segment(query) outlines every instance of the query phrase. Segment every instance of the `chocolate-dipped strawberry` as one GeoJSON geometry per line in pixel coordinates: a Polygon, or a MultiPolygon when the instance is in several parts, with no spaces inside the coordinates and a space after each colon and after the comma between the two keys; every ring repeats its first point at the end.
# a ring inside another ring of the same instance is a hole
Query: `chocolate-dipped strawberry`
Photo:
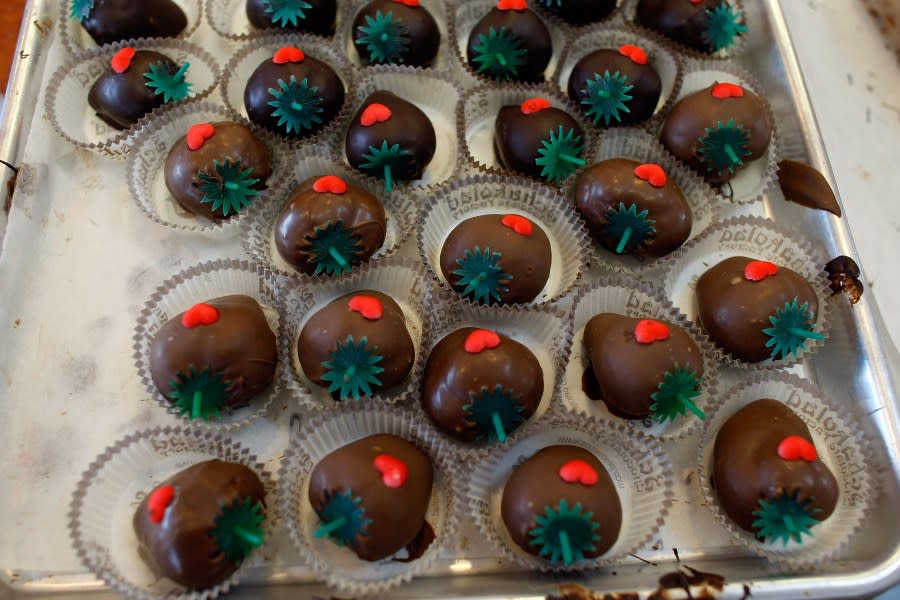
{"type": "Polygon", "coordinates": [[[344,102],[345,90],[342,80],[329,65],[311,56],[306,55],[301,49],[291,46],[285,46],[276,51],[271,59],[264,60],[253,72],[247,82],[244,92],[244,103],[248,117],[251,121],[274,132],[293,138],[301,138],[315,133],[327,125],[339,112],[344,102]]]}
{"type": "Polygon", "coordinates": [[[759,362],[769,358],[784,359],[804,349],[808,339],[820,340],[824,337],[816,328],[818,301],[815,291],[803,276],[785,267],[766,261],[739,256],[726,259],[705,272],[698,280],[696,288],[699,321],[712,340],[727,353],[740,361],[759,362]]]}
{"type": "Polygon", "coordinates": [[[373,177],[383,180],[387,191],[392,192],[393,182],[420,179],[434,155],[436,147],[436,135],[433,125],[425,113],[417,106],[390,92],[378,90],[369,95],[351,121],[345,140],[345,149],[348,161],[355,168],[373,177]]]}
{"type": "Polygon", "coordinates": [[[639,0],[635,16],[637,23],[660,33],[678,43],[700,52],[711,53],[731,47],[747,30],[741,10],[734,6],[727,0],[639,0]]]}
{"type": "Polygon", "coordinates": [[[140,544],[139,554],[158,577],[166,577],[188,588],[197,590],[211,587],[228,579],[254,549],[262,545],[265,533],[263,526],[266,515],[265,490],[257,474],[245,465],[215,459],[196,464],[178,473],[155,488],[144,498],[133,516],[133,528],[140,544]]]}
{"type": "Polygon", "coordinates": [[[142,117],[156,108],[168,103],[181,101],[189,95],[192,85],[185,78],[190,63],[177,65],[165,55],[157,52],[126,47],[117,52],[111,59],[110,69],[98,78],[89,90],[88,103],[101,119],[117,129],[128,129],[142,117]]]}
{"type": "Polygon", "coordinates": [[[538,0],[537,4],[541,8],[553,14],[574,25],[583,25],[596,22],[606,18],[616,8],[617,0],[538,0]]]}
{"type": "Polygon", "coordinates": [[[318,539],[327,536],[340,545],[349,547],[362,560],[376,561],[391,557],[406,548],[409,556],[397,560],[413,560],[421,556],[435,537],[430,525],[425,519],[433,481],[433,470],[429,457],[410,442],[394,435],[376,434],[359,440],[335,450],[320,461],[310,474],[308,499],[322,523],[314,534],[318,539]]]}
{"type": "Polygon", "coordinates": [[[528,9],[526,0],[499,0],[496,6],[476,23],[469,35],[467,45],[467,59],[470,66],[479,73],[494,79],[506,81],[539,82],[544,80],[544,72],[552,55],[552,42],[549,31],[543,21],[538,16],[528,9]]]}
{"type": "Polygon", "coordinates": [[[249,21],[252,26],[259,29],[279,29],[289,31],[298,31],[326,36],[330,36],[334,33],[337,8],[336,0],[246,0],[246,14],[249,21]]]}
{"type": "Polygon", "coordinates": [[[482,440],[505,442],[508,435],[534,414],[542,397],[544,388],[543,373],[538,360],[525,345],[491,330],[468,327],[459,329],[442,338],[433,348],[425,366],[421,403],[429,416],[446,433],[463,441],[482,440]]]}
{"type": "Polygon", "coordinates": [[[374,395],[397,385],[407,377],[415,361],[415,347],[407,329],[403,311],[393,298],[381,292],[372,290],[361,290],[337,298],[310,317],[301,330],[297,346],[300,364],[307,377],[316,384],[326,388],[336,400],[374,395]]]}
{"type": "Polygon", "coordinates": [[[461,222],[450,232],[441,249],[439,261],[441,271],[447,282],[463,296],[481,304],[529,302],[538,296],[548,282],[552,255],[549,239],[541,227],[521,215],[488,214],[469,218],[461,222]]]}
{"type": "Polygon", "coordinates": [[[650,415],[658,422],[674,420],[689,410],[702,420],[705,414],[693,401],[700,393],[700,386],[704,373],[703,358],[699,349],[686,331],[675,325],[661,320],[632,318],[612,313],[601,313],[591,318],[584,330],[584,343],[593,376],[597,382],[601,398],[613,414],[630,419],[642,419],[650,415]]]}
{"type": "Polygon", "coordinates": [[[197,123],[189,128],[185,136],[178,139],[171,149],[165,163],[164,174],[166,186],[179,205],[191,213],[215,220],[220,220],[234,215],[251,204],[258,194],[266,188],[266,181],[272,173],[267,146],[242,124],[233,122],[197,123]]]}
{"type": "Polygon", "coordinates": [[[616,158],[602,161],[591,166],[578,177],[575,188],[575,205],[588,223],[593,237],[608,249],[619,254],[625,253],[658,257],[671,253],[688,239],[692,225],[691,209],[678,185],[668,176],[660,165],[652,163],[642,164],[634,160],[616,158]]]}
{"type": "Polygon", "coordinates": [[[617,50],[607,49],[596,50],[584,56],[573,66],[568,82],[568,96],[580,106],[596,125],[635,124],[644,121],[653,115],[660,98],[662,87],[661,80],[644,49],[634,44],[621,45],[617,50]]]}
{"type": "Polygon", "coordinates": [[[294,189],[275,221],[274,230],[274,243],[279,254],[298,271],[311,275],[325,274],[330,275],[348,272],[355,265],[368,260],[384,243],[386,232],[385,210],[379,199],[364,189],[347,183],[334,174],[304,181],[294,189]]]}
{"type": "Polygon", "coordinates": [[[353,22],[353,39],[355,47],[361,59],[370,64],[402,64],[410,66],[426,67],[431,64],[437,53],[441,37],[437,24],[431,14],[416,0],[373,0],[360,9],[353,22]]]}
{"type": "Polygon", "coordinates": [[[150,372],[155,385],[178,409],[179,413],[206,420],[219,417],[224,409],[243,406],[270,385],[274,377],[278,359],[275,337],[260,306],[253,298],[242,295],[233,295],[213,299],[197,304],[163,324],[150,345],[150,372]]]}
{"type": "Polygon", "coordinates": [[[761,158],[768,148],[772,132],[772,123],[764,101],[751,91],[736,83],[717,83],[684,97],[674,105],[666,118],[660,137],[662,143],[675,157],[689,165],[712,183],[721,184],[728,181],[749,162],[761,158]]]}
{"type": "Polygon", "coordinates": [[[501,517],[513,541],[525,551],[553,562],[568,565],[580,560],[599,557],[612,547],[619,535],[622,521],[621,503],[610,475],[594,454],[580,447],[565,445],[543,447],[515,469],[504,487],[501,502],[501,517]]]}
{"type": "Polygon", "coordinates": [[[836,479],[820,458],[806,423],[787,406],[776,400],[762,399],[746,405],[726,421],[716,436],[713,454],[713,469],[711,482],[723,510],[738,526],[767,542],[781,541],[785,545],[792,539],[799,543],[804,541],[803,535],[813,536],[812,527],[828,518],[834,512],[840,493],[836,479]]]}
{"type": "Polygon", "coordinates": [[[175,37],[187,27],[187,17],[180,7],[171,0],[66,0],[71,2],[71,17],[78,20],[98,45],[102,45],[128,39],[158,37],[175,37]]]}
{"type": "Polygon", "coordinates": [[[544,98],[531,98],[516,106],[505,106],[501,108],[495,121],[494,136],[494,149],[498,160],[503,167],[552,183],[564,180],[585,162],[581,157],[584,148],[582,128],[574,118],[566,112],[553,106],[544,98]]]}

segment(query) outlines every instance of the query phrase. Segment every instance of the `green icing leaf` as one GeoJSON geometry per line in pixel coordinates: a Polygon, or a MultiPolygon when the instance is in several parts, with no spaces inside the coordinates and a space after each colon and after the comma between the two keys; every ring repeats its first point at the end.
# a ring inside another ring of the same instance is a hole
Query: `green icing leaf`
{"type": "Polygon", "coordinates": [[[188,415],[192,419],[201,418],[205,421],[221,417],[221,410],[226,404],[227,391],[229,384],[223,381],[223,374],[219,372],[213,373],[209,367],[198,373],[192,366],[187,373],[179,373],[168,383],[172,390],[168,396],[179,410],[179,415],[188,415]]]}
{"type": "Polygon", "coordinates": [[[408,165],[409,150],[400,148],[399,143],[389,147],[387,140],[383,140],[381,147],[369,146],[369,152],[363,155],[366,162],[359,165],[360,169],[379,179],[384,181],[386,191],[391,193],[394,180],[394,174],[405,169],[408,165]]]}
{"type": "Polygon", "coordinates": [[[163,60],[150,65],[150,70],[143,76],[148,80],[144,84],[157,95],[162,95],[164,103],[183,100],[189,95],[192,85],[186,80],[185,75],[191,64],[184,62],[175,73],[171,73],[165,66],[163,60]]]}
{"type": "Polygon", "coordinates": [[[512,275],[505,273],[498,264],[502,256],[500,252],[492,252],[488,246],[482,251],[478,245],[473,251],[466,250],[464,257],[456,260],[460,268],[452,272],[460,278],[453,287],[460,289],[463,296],[471,296],[473,301],[477,303],[487,304],[501,301],[501,293],[508,291],[506,284],[513,279],[512,275]]]}
{"type": "Polygon", "coordinates": [[[360,237],[353,235],[352,231],[345,228],[341,221],[328,223],[324,228],[315,227],[313,235],[307,235],[306,239],[311,245],[309,252],[312,256],[310,262],[316,265],[315,276],[324,273],[331,275],[340,274],[351,270],[353,265],[358,264],[360,260],[357,254],[360,237]]]}
{"type": "Polygon", "coordinates": [[[726,171],[733,173],[735,168],[743,163],[743,157],[748,156],[752,153],[749,149],[749,132],[742,126],[736,125],[733,119],[729,119],[727,124],[718,123],[715,129],[706,128],[704,136],[699,140],[698,154],[700,159],[707,167],[707,171],[712,171],[717,175],[722,175],[726,171]]]}
{"type": "Polygon", "coordinates": [[[637,213],[637,205],[633,203],[627,207],[621,202],[617,208],[610,207],[606,216],[606,232],[612,240],[618,240],[615,252],[620,255],[624,252],[632,253],[655,236],[655,220],[648,218],[648,208],[637,213]]]}
{"type": "Polygon", "coordinates": [[[596,530],[600,527],[599,523],[593,520],[593,513],[589,512],[582,513],[581,503],[577,503],[570,508],[566,499],[561,499],[556,510],[551,506],[546,506],[543,513],[535,517],[536,526],[529,531],[532,545],[539,549],[539,555],[548,559],[552,562],[562,562],[567,566],[576,561],[584,559],[584,553],[596,551],[595,543],[601,539],[596,530]]]}
{"type": "Polygon", "coordinates": [[[787,302],[783,307],[776,310],[775,315],[769,317],[771,327],[762,330],[769,338],[765,345],[772,348],[771,355],[772,359],[783,359],[790,354],[795,354],[804,347],[807,339],[822,340],[824,335],[814,330],[815,322],[815,316],[807,301],[801,305],[796,297],[791,302],[787,302]]]}
{"type": "Polygon", "coordinates": [[[240,564],[253,550],[263,544],[265,536],[262,524],[266,518],[259,502],[248,496],[243,501],[237,500],[228,506],[222,507],[222,514],[216,518],[214,527],[209,533],[221,553],[236,564],[240,564]]]}
{"type": "Polygon", "coordinates": [[[784,547],[792,538],[799,543],[803,542],[803,535],[812,536],[811,527],[819,522],[812,516],[822,510],[811,506],[812,498],[799,501],[799,492],[795,491],[792,495],[784,493],[773,499],[759,499],[757,508],[752,514],[758,518],[752,522],[752,526],[757,532],[757,537],[766,542],[781,540],[784,547]]]}
{"type": "Polygon", "coordinates": [[[514,396],[512,390],[505,390],[502,385],[498,384],[492,389],[483,386],[479,392],[470,394],[470,403],[462,407],[468,418],[466,422],[467,426],[476,431],[476,439],[481,440],[486,439],[491,442],[498,441],[504,444],[508,434],[515,430],[524,420],[522,414],[523,408],[519,403],[520,398],[514,396]]]}
{"type": "Polygon", "coordinates": [[[278,118],[277,126],[285,128],[287,134],[296,133],[312,130],[323,121],[319,115],[323,112],[322,99],[318,94],[318,86],[309,86],[308,78],[304,78],[301,82],[297,82],[295,76],[291,74],[289,82],[279,79],[277,83],[279,89],[269,88],[268,92],[273,99],[267,103],[274,109],[270,116],[278,118]]]}
{"type": "Polygon", "coordinates": [[[213,211],[221,210],[223,215],[227,217],[231,213],[237,213],[251,204],[253,198],[259,194],[258,190],[252,187],[260,181],[250,176],[253,170],[250,166],[244,170],[240,160],[233,162],[227,159],[223,163],[213,160],[213,174],[203,170],[198,173],[198,178],[201,182],[199,188],[203,194],[202,203],[210,204],[213,211]]]}
{"type": "Polygon", "coordinates": [[[330,384],[328,388],[328,393],[339,392],[339,399],[344,400],[350,395],[357,401],[362,394],[369,396],[373,396],[372,385],[376,386],[376,391],[381,385],[380,374],[384,371],[383,367],[376,366],[384,359],[377,353],[377,348],[367,348],[367,337],[361,337],[359,343],[355,342],[353,336],[349,335],[344,343],[338,342],[328,361],[321,364],[327,370],[322,379],[330,384]]]}
{"type": "Polygon", "coordinates": [[[587,82],[586,87],[581,90],[583,98],[579,103],[587,107],[587,114],[596,125],[602,117],[607,126],[613,118],[617,122],[621,122],[620,110],[626,113],[630,112],[627,104],[633,97],[628,93],[633,89],[634,85],[627,85],[627,76],[617,71],[611,75],[607,69],[602,76],[596,72],[587,82]]]}
{"type": "Polygon", "coordinates": [[[395,19],[390,10],[385,14],[378,10],[374,18],[370,16],[365,16],[365,25],[359,26],[359,31],[362,35],[354,41],[360,48],[364,46],[371,63],[382,64],[388,64],[403,63],[403,55],[406,51],[410,40],[407,29],[399,18],[395,19]]]}
{"type": "Polygon", "coordinates": [[[312,8],[313,5],[303,0],[264,0],[265,12],[271,14],[271,22],[281,28],[292,27],[298,27],[299,20],[303,20],[307,17],[304,11],[312,8]]]}
{"type": "Polygon", "coordinates": [[[518,75],[517,68],[525,64],[524,56],[528,50],[522,47],[522,42],[508,30],[502,26],[499,31],[490,26],[487,36],[479,34],[478,43],[473,46],[473,61],[477,66],[477,73],[485,73],[497,79],[509,80],[514,78],[518,75]]]}
{"type": "Polygon", "coordinates": [[[353,496],[352,490],[348,489],[344,492],[332,493],[326,490],[326,504],[318,514],[323,523],[313,535],[317,538],[328,536],[340,546],[351,545],[358,536],[366,535],[365,529],[373,520],[366,518],[366,510],[361,504],[361,498],[353,496]]]}
{"type": "Polygon", "coordinates": [[[538,150],[539,157],[535,159],[535,164],[542,167],[541,176],[551,183],[564,180],[579,167],[585,165],[585,161],[580,158],[583,149],[582,136],[576,136],[573,128],[565,132],[561,125],[557,132],[551,131],[549,138],[542,141],[542,146],[538,150]]]}
{"type": "Polygon", "coordinates": [[[664,373],[663,380],[659,383],[657,392],[651,395],[652,403],[650,409],[655,420],[660,423],[670,420],[674,421],[676,417],[684,415],[688,409],[703,421],[706,415],[693,401],[700,393],[701,378],[693,370],[680,368],[677,362],[673,369],[664,373]]]}
{"type": "Polygon", "coordinates": [[[738,8],[731,6],[726,2],[714,8],[706,10],[706,28],[702,33],[702,39],[714,52],[732,45],[738,36],[748,31],[747,26],[741,22],[742,14],[738,8]]]}
{"type": "Polygon", "coordinates": [[[94,6],[94,0],[71,0],[71,4],[70,15],[72,19],[83,20],[89,18],[94,6]]]}

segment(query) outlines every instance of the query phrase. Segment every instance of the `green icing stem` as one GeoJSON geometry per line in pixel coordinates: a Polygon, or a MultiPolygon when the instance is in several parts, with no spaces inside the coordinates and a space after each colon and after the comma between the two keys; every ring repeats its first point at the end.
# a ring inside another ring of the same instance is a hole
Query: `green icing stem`
{"type": "Polygon", "coordinates": [[[384,167],[384,175],[385,189],[389,194],[392,190],[392,185],[391,170],[390,165],[386,163],[384,167]]]}
{"type": "Polygon", "coordinates": [[[173,81],[184,77],[190,65],[187,61],[180,66],[180,67],[173,77],[173,81]]]}
{"type": "Polygon", "coordinates": [[[570,565],[573,561],[573,555],[568,535],[565,529],[560,529],[558,536],[562,552],[563,561],[566,566],[570,565]]]}
{"type": "Polygon", "coordinates": [[[498,441],[501,444],[506,442],[507,438],[500,414],[495,411],[492,415],[492,421],[494,426],[498,441]]]}
{"type": "Polygon", "coordinates": [[[742,161],[737,155],[732,148],[730,144],[725,144],[723,148],[726,153],[731,161],[735,165],[741,164],[742,161]]]}
{"type": "Polygon", "coordinates": [[[356,370],[356,365],[350,365],[346,370],[343,378],[344,382],[349,383],[355,374],[356,370]]]}
{"type": "Polygon", "coordinates": [[[346,268],[349,264],[347,260],[332,246],[329,246],[328,251],[329,253],[334,259],[342,268],[346,268]]]}
{"type": "Polygon", "coordinates": [[[816,332],[803,329],[801,328],[793,327],[788,329],[788,332],[795,336],[807,339],[811,339],[820,340],[824,339],[823,334],[816,332]]]}
{"type": "Polygon", "coordinates": [[[677,394],[676,399],[684,406],[697,416],[700,420],[705,420],[705,414],[690,398],[685,396],[681,394],[677,394]]]}
{"type": "Polygon", "coordinates": [[[329,522],[323,524],[314,532],[314,537],[318,539],[326,536],[340,528],[347,523],[347,517],[342,516],[329,522]]]}
{"type": "Polygon", "coordinates": [[[791,531],[796,531],[795,525],[793,520],[790,515],[784,513],[783,517],[783,521],[787,529],[791,531]]]}
{"type": "Polygon", "coordinates": [[[495,55],[497,61],[500,65],[504,67],[507,66],[507,62],[504,56],[500,53],[499,53],[495,55]]]}
{"type": "Polygon", "coordinates": [[[192,418],[200,418],[202,415],[202,392],[199,390],[195,390],[193,395],[192,408],[191,414],[192,418]]]}
{"type": "Polygon", "coordinates": [[[263,536],[247,530],[238,525],[233,528],[233,533],[250,544],[252,547],[258,547],[262,545],[263,541],[263,536]]]}
{"type": "Polygon", "coordinates": [[[578,157],[567,154],[559,154],[558,158],[566,162],[580,166],[584,166],[586,163],[586,161],[578,157]]]}
{"type": "Polygon", "coordinates": [[[623,252],[632,233],[632,227],[627,227],[624,231],[616,248],[616,253],[620,254],[623,252]]]}

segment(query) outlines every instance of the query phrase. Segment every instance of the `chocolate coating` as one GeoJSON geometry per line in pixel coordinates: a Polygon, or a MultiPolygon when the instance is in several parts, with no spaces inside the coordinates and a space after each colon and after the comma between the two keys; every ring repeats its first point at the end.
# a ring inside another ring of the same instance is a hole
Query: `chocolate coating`
{"type": "Polygon", "coordinates": [[[307,54],[302,62],[277,64],[270,58],[265,59],[254,71],[248,79],[244,93],[244,103],[249,120],[276,133],[295,138],[301,138],[315,133],[327,125],[339,112],[344,102],[345,90],[342,80],[329,65],[307,54]],[[307,78],[309,88],[317,88],[316,94],[322,101],[317,105],[323,110],[316,115],[322,120],[308,129],[287,131],[286,125],[279,126],[279,117],[272,114],[278,109],[268,104],[274,97],[269,93],[270,89],[279,89],[279,81],[289,82],[292,75],[299,84],[307,78]]]}
{"type": "Polygon", "coordinates": [[[609,16],[616,7],[618,0],[539,0],[537,4],[542,8],[570,23],[577,25],[587,24],[599,21],[609,16]]]}
{"type": "Polygon", "coordinates": [[[802,162],[791,160],[784,160],[778,163],[778,182],[786,200],[791,201],[806,207],[824,210],[832,213],[839,217],[842,215],[841,208],[831,187],[821,172],[802,162]]]}
{"type": "Polygon", "coordinates": [[[149,493],[142,501],[133,517],[133,528],[140,544],[139,553],[157,576],[166,577],[188,588],[199,589],[211,587],[228,579],[241,565],[224,555],[209,532],[214,529],[222,507],[250,498],[265,507],[265,489],[254,471],[243,465],[214,459],[191,466],[160,484],[174,487],[174,498],[165,511],[161,523],[154,523],[150,518],[148,508],[149,493]]]}
{"type": "Polygon", "coordinates": [[[94,0],[93,6],[88,17],[80,22],[98,45],[129,39],[144,37],[175,37],[187,27],[187,17],[178,5],[170,0],[94,0]]]}
{"type": "Polygon", "coordinates": [[[89,91],[88,103],[100,119],[118,129],[128,129],[142,117],[154,109],[164,104],[164,98],[162,94],[157,95],[154,90],[146,85],[147,80],[143,75],[150,71],[150,66],[160,62],[167,72],[174,74],[179,68],[171,59],[155,51],[137,50],[129,68],[121,74],[110,69],[96,80],[89,91]]]}
{"type": "Polygon", "coordinates": [[[296,26],[289,22],[285,25],[273,22],[273,13],[266,10],[271,7],[271,0],[246,0],[246,15],[252,26],[259,29],[274,29],[304,32],[326,36],[334,34],[337,7],[335,0],[303,0],[309,6],[303,9],[303,16],[298,16],[296,26]]]}
{"type": "Polygon", "coordinates": [[[501,517],[513,541],[528,553],[539,555],[540,549],[531,543],[530,531],[536,527],[535,517],[543,515],[545,507],[549,506],[556,510],[561,500],[566,499],[570,508],[576,503],[581,503],[582,513],[593,513],[592,520],[600,524],[596,532],[601,538],[595,543],[595,550],[583,553],[586,559],[600,556],[612,547],[619,535],[622,518],[621,503],[614,485],[604,466],[590,451],[575,446],[557,445],[546,447],[538,451],[515,469],[504,487],[501,503],[501,517]],[[597,483],[589,487],[579,483],[568,483],[560,477],[559,470],[571,460],[581,460],[593,467],[599,477],[597,483]]]}
{"type": "Polygon", "coordinates": [[[584,333],[584,342],[602,399],[613,413],[624,418],[641,419],[651,415],[652,395],[657,392],[666,372],[673,370],[676,364],[682,369],[689,368],[702,377],[704,370],[701,352],[686,331],[676,325],[663,321],[668,326],[670,335],[669,339],[639,344],[634,337],[634,328],[642,319],[611,313],[600,313],[589,320],[584,333]]]}
{"type": "Polygon", "coordinates": [[[355,168],[380,178],[381,174],[364,170],[360,166],[369,161],[365,155],[370,153],[370,147],[380,148],[385,140],[390,147],[398,143],[401,150],[406,150],[408,154],[400,169],[395,164],[392,168],[391,175],[392,180],[412,180],[421,178],[425,169],[433,158],[436,148],[436,136],[434,128],[429,118],[419,107],[388,91],[379,90],[374,92],[367,97],[352,120],[346,136],[345,149],[349,163],[355,168]],[[390,109],[392,115],[387,120],[363,127],[360,120],[367,107],[375,103],[382,104],[390,109]]]}
{"type": "Polygon", "coordinates": [[[403,28],[405,41],[401,47],[399,61],[383,61],[389,64],[400,63],[405,65],[426,67],[430,65],[436,56],[440,44],[441,36],[436,22],[424,5],[408,6],[396,0],[374,0],[364,6],[356,15],[352,27],[354,44],[360,57],[364,62],[372,64],[382,64],[371,60],[365,44],[359,41],[366,35],[359,29],[367,25],[366,16],[374,20],[379,11],[384,15],[391,14],[394,21],[399,21],[403,28]]]}
{"type": "Polygon", "coordinates": [[[492,348],[486,348],[479,353],[470,353],[465,350],[466,339],[477,328],[468,327],[457,330],[442,338],[433,348],[425,366],[424,379],[421,401],[423,407],[437,426],[449,435],[461,440],[468,441],[486,437],[488,432],[480,431],[464,407],[472,403],[474,395],[485,389],[492,390],[498,385],[512,391],[515,404],[521,407],[520,415],[523,421],[531,417],[537,408],[544,391],[543,373],[538,360],[526,346],[501,334],[499,346],[492,348]]]}
{"type": "Polygon", "coordinates": [[[274,243],[279,254],[298,271],[313,275],[316,270],[311,240],[316,238],[316,228],[323,229],[330,224],[339,222],[358,239],[355,255],[360,261],[366,261],[383,245],[386,234],[386,221],[385,210],[379,199],[361,187],[348,184],[346,193],[340,194],[313,191],[313,185],[317,178],[312,178],[300,184],[294,189],[275,221],[274,243]]]}
{"type": "Polygon", "coordinates": [[[818,318],[818,300],[812,287],[800,274],[779,265],[777,274],[758,281],[747,280],[744,276],[744,267],[754,259],[738,256],[726,259],[705,272],[699,279],[696,288],[699,321],[712,340],[724,350],[739,360],[757,362],[770,358],[771,348],[765,347],[769,338],[761,330],[770,327],[769,317],[774,315],[777,310],[797,298],[799,304],[809,303],[809,308],[818,318]]]}
{"type": "MultiPolygon", "coordinates": [[[[552,42],[548,28],[538,16],[528,9],[520,10],[502,10],[494,8],[475,24],[469,35],[467,45],[467,59],[470,66],[477,71],[480,65],[474,60],[478,54],[474,48],[480,44],[479,35],[488,36],[491,28],[498,32],[502,29],[508,30],[513,38],[519,41],[519,48],[527,50],[521,57],[525,62],[517,67],[517,75],[510,80],[525,82],[540,82],[544,80],[544,73],[552,54],[552,42]]],[[[484,72],[485,76],[490,76],[489,72],[484,72]]]]}
{"type": "MultiPolygon", "coordinates": [[[[625,84],[633,86],[628,93],[632,98],[624,102],[629,112],[619,111],[620,122],[611,118],[610,123],[628,125],[642,122],[652,116],[659,102],[662,88],[661,80],[656,70],[650,61],[645,64],[639,64],[615,50],[609,49],[600,49],[585,55],[574,65],[568,81],[568,96],[586,112],[587,107],[580,102],[587,97],[587,83],[597,75],[603,76],[607,71],[612,75],[619,73],[626,76],[625,84]]],[[[605,120],[597,120],[596,125],[605,125],[605,120]]]]}
{"type": "Polygon", "coordinates": [[[807,424],[787,406],[776,400],[763,399],[748,404],[728,419],[717,434],[713,454],[713,470],[711,481],[723,510],[737,525],[746,530],[755,533],[753,511],[757,509],[759,500],[771,500],[786,492],[790,494],[798,492],[798,501],[811,500],[810,508],[821,510],[809,516],[822,522],[834,512],[839,495],[838,484],[833,474],[820,459],[809,462],[802,460],[783,460],[778,453],[778,446],[785,437],[795,435],[813,443],[807,424]]]}
{"type": "Polygon", "coordinates": [[[380,374],[381,386],[371,386],[374,392],[388,389],[402,382],[410,372],[415,359],[415,347],[408,331],[402,309],[391,297],[381,292],[372,290],[360,290],[339,297],[314,314],[303,326],[298,341],[298,353],[301,366],[307,377],[318,385],[326,387],[330,384],[322,378],[328,370],[322,364],[329,361],[338,341],[342,343],[351,335],[357,343],[363,337],[367,337],[367,348],[374,348],[382,360],[377,364],[385,370],[380,374]],[[360,313],[350,310],[347,303],[356,295],[374,296],[380,300],[384,309],[382,318],[375,320],[366,319],[360,313]]]}
{"type": "Polygon", "coordinates": [[[686,0],[640,0],[637,5],[635,17],[638,24],[660,33],[677,42],[700,52],[711,53],[714,49],[704,38],[704,33],[707,28],[707,11],[726,3],[725,0],[702,0],[695,4],[686,0]]]}
{"type": "Polygon", "coordinates": [[[762,99],[745,87],[743,96],[717,100],[712,94],[713,85],[682,98],[674,105],[666,118],[661,134],[660,140],[667,150],[680,160],[686,163],[712,183],[720,184],[728,181],[750,162],[762,156],[768,148],[772,132],[772,125],[768,111],[762,99]],[[718,174],[710,164],[701,161],[699,152],[700,141],[706,134],[707,129],[715,130],[721,124],[726,125],[731,121],[749,132],[747,147],[749,154],[742,157],[742,164],[736,166],[733,174],[726,170],[718,174]]]}
{"type": "MultiPolygon", "coordinates": [[[[215,176],[214,161],[222,164],[227,160],[233,163],[239,161],[242,169],[251,168],[250,177],[260,180],[252,188],[259,190],[266,190],[266,182],[272,172],[266,145],[253,134],[250,129],[241,124],[233,122],[217,122],[212,124],[215,130],[214,135],[205,141],[202,147],[193,151],[187,146],[186,135],[178,139],[172,147],[166,160],[164,171],[166,186],[180,206],[191,213],[203,216],[212,220],[220,220],[226,218],[221,207],[213,211],[211,203],[202,201],[205,196],[200,188],[202,184],[198,176],[201,172],[215,176]]],[[[229,217],[237,213],[230,212],[229,217]]]]}
{"type": "Polygon", "coordinates": [[[675,181],[669,176],[662,187],[654,187],[650,182],[637,177],[634,172],[641,162],[619,158],[602,161],[591,166],[577,178],[575,189],[575,205],[587,222],[594,238],[610,251],[615,252],[620,240],[610,235],[607,226],[609,209],[618,209],[620,203],[629,206],[635,203],[637,212],[648,210],[647,219],[654,220],[655,233],[645,242],[633,247],[632,253],[657,257],[666,255],[678,248],[688,239],[692,226],[692,214],[686,199],[675,181]]]}
{"type": "Polygon", "coordinates": [[[242,406],[270,385],[274,377],[278,359],[276,340],[258,303],[251,296],[231,295],[205,301],[220,311],[216,323],[188,328],[182,324],[182,313],[163,324],[152,341],[150,349],[150,368],[153,381],[160,393],[168,397],[173,390],[170,384],[178,374],[188,374],[193,367],[198,373],[207,368],[213,373],[221,372],[227,385],[226,405],[230,407],[242,406]]]}
{"type": "Polygon", "coordinates": [[[503,214],[490,214],[471,217],[461,222],[450,232],[441,249],[439,261],[442,274],[450,285],[461,292],[465,286],[458,285],[461,277],[453,272],[460,268],[458,260],[466,258],[466,251],[474,252],[477,245],[482,251],[500,252],[501,256],[496,266],[512,278],[499,282],[508,289],[500,291],[500,303],[530,302],[542,291],[548,280],[551,266],[551,251],[549,239],[543,229],[534,222],[532,236],[520,235],[511,228],[502,224],[503,214]]]}
{"type": "Polygon", "coordinates": [[[410,442],[393,435],[379,434],[361,439],[335,450],[316,465],[310,477],[308,498],[310,503],[319,516],[333,495],[349,491],[361,500],[359,506],[365,509],[365,518],[371,520],[352,541],[350,547],[362,560],[375,561],[390,557],[413,542],[427,524],[425,517],[431,494],[433,470],[429,457],[410,442]],[[408,467],[408,475],[402,486],[393,489],[384,484],[381,473],[374,465],[375,458],[384,453],[402,461],[408,467]]]}
{"type": "Polygon", "coordinates": [[[552,107],[528,114],[523,114],[520,106],[507,105],[501,108],[495,121],[494,134],[494,149],[498,160],[503,167],[540,180],[543,167],[535,162],[542,156],[538,152],[545,140],[549,140],[551,132],[557,133],[561,126],[566,133],[569,129],[574,129],[574,136],[583,138],[584,131],[576,120],[563,110],[552,107]]]}

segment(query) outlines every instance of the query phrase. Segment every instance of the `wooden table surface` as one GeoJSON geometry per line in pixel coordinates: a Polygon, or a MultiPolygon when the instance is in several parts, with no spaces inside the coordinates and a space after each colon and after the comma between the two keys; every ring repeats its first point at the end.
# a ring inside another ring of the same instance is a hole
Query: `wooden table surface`
{"type": "Polygon", "coordinates": [[[20,27],[20,23],[25,5],[25,0],[0,0],[0,78],[0,89],[5,91],[9,77],[10,70],[20,27]]]}

